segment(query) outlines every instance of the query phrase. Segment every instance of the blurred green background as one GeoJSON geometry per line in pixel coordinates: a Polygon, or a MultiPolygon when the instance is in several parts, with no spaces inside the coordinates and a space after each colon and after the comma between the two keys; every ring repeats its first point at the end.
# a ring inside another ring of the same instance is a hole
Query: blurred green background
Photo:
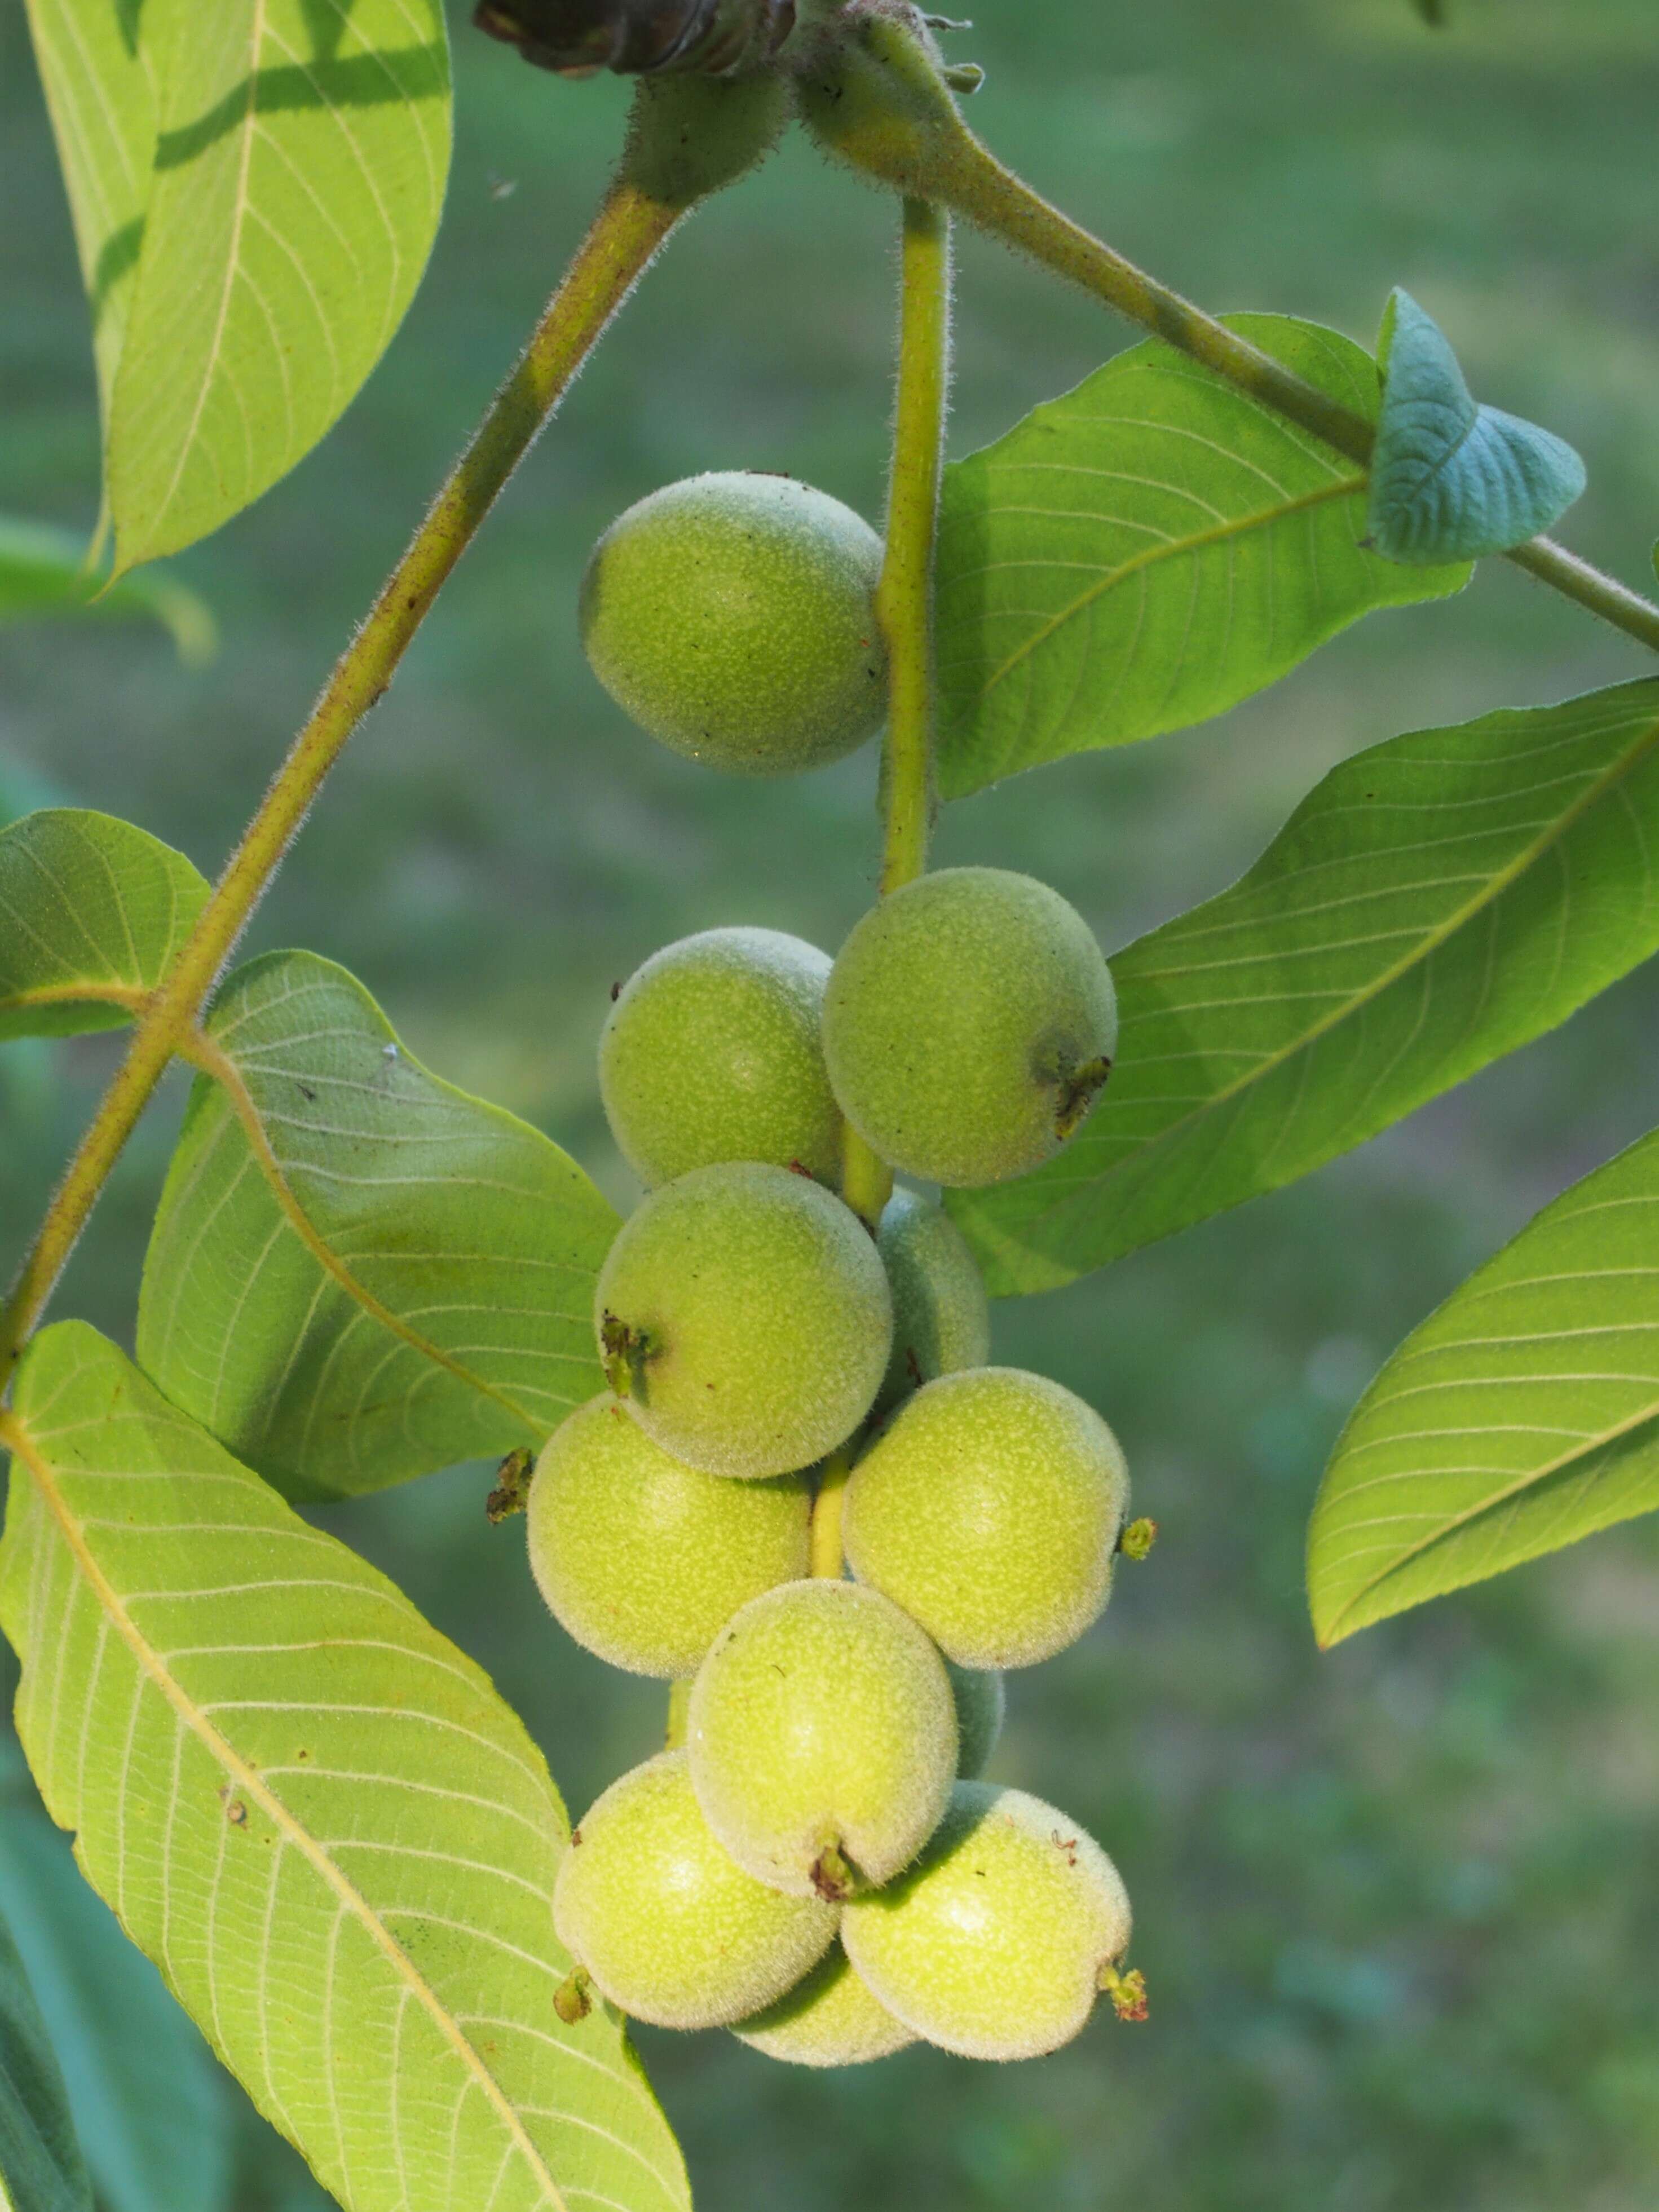
{"type": "MultiPolygon", "coordinates": [[[[722,2037],[642,2039],[709,2212],[1638,2212],[1659,2199],[1659,1538],[1645,1523],[1316,1656],[1300,1593],[1302,1534],[1325,1450],[1367,1375],[1417,1319],[1551,1194],[1651,1123],[1659,1091],[1659,979],[1640,974],[1540,1045],[1308,1183],[998,1319],[998,1356],[1054,1371],[1117,1425],[1163,1541],[1082,1645],[1011,1685],[1011,1724],[992,1772],[1058,1801],[1118,1856],[1133,1893],[1153,2019],[1136,2030],[1103,2020],[1050,2060],[994,2070],[924,2051],[828,2079],[780,2069],[722,2037]]],[[[538,1121],[628,1197],[597,1106],[592,1052],[611,983],[667,938],[720,921],[770,923],[834,945],[871,895],[876,851],[871,758],[778,786],[722,781],[652,745],[608,704],[575,647],[574,594],[587,545],[617,511],[653,486],[707,466],[787,469],[878,514],[890,361],[891,209],[795,144],[678,242],[572,395],[360,736],[257,919],[249,947],[306,944],[356,969],[430,1066],[538,1121]]],[[[1370,337],[1390,284],[1404,282],[1453,335],[1480,393],[1572,438],[1592,470],[1571,542],[1638,581],[1659,520],[1659,17],[1652,0],[1452,0],[1452,27],[1431,35],[1401,0],[987,0],[953,52],[988,67],[975,122],[1047,191],[1212,307],[1291,309],[1370,337]]],[[[0,773],[135,818],[213,870],[434,483],[494,386],[595,200],[627,94],[538,76],[457,19],[459,145],[446,225],[424,291],[381,371],[324,448],[247,516],[179,564],[223,623],[219,662],[184,672],[158,632],[48,624],[0,633],[0,773]]],[[[1026,867],[1058,884],[1113,945],[1225,884],[1331,762],[1402,729],[1564,695],[1635,672],[1634,653],[1498,563],[1458,602],[1352,632],[1279,690],[1201,731],[1049,769],[951,810],[939,856],[1026,867]]],[[[661,1694],[574,1653],[534,1599],[518,1528],[488,1529],[475,1468],[328,1515],[489,1668],[543,1741],[574,1811],[657,1741],[661,1694]]],[[[85,318],[51,145],[17,9],[0,14],[0,508],[89,527],[96,509],[96,423],[85,318]]],[[[969,451],[1128,341],[1122,326],[988,245],[963,244],[954,451],[969,451]]],[[[95,1040],[43,1057],[0,1051],[0,1270],[9,1266],[112,1059],[95,1040]]],[[[175,1088],[133,1145],[61,1299],[127,1340],[143,1234],[181,1098],[175,1088]]]]}

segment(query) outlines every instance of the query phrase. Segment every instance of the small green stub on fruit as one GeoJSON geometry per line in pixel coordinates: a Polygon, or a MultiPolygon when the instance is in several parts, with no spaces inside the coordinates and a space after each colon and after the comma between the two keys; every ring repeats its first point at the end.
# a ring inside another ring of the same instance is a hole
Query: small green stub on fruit
{"type": "Polygon", "coordinates": [[[1144,1516],[1127,1522],[1121,1535],[1118,1549],[1122,1557],[1137,1563],[1143,1561],[1148,1557],[1158,1538],[1158,1524],[1153,1518],[1144,1516]]]}
{"type": "Polygon", "coordinates": [[[592,2009],[592,1984],[586,1971],[578,1966],[559,1986],[554,1996],[554,2009],[558,2019],[567,2026],[574,2026],[586,2017],[592,2009]]]}
{"type": "Polygon", "coordinates": [[[607,1382],[616,1397],[625,1400],[641,1394],[647,1354],[646,1339],[614,1314],[608,1311],[602,1317],[600,1332],[603,1364],[607,1382]]]}
{"type": "Polygon", "coordinates": [[[1121,1974],[1116,1967],[1109,1966],[1101,1971],[1101,1989],[1109,1997],[1117,2019],[1127,2023],[1146,2022],[1149,2016],[1149,2003],[1146,1977],[1139,1969],[1121,1974]]]}
{"type": "Polygon", "coordinates": [[[497,1525],[526,1510],[535,1460],[533,1450],[523,1446],[505,1455],[497,1468],[495,1483],[486,1501],[485,1512],[490,1525],[497,1525]]]}
{"type": "Polygon", "coordinates": [[[836,1843],[832,1843],[824,1848],[812,1865],[811,1881],[817,1895],[826,1902],[842,1903],[852,1894],[856,1885],[855,1871],[836,1843]]]}
{"type": "Polygon", "coordinates": [[[1069,1139],[1084,1121],[1112,1072],[1113,1060],[1103,1054],[1083,1062],[1060,1081],[1056,1103],[1055,1134],[1062,1143],[1069,1139]]]}

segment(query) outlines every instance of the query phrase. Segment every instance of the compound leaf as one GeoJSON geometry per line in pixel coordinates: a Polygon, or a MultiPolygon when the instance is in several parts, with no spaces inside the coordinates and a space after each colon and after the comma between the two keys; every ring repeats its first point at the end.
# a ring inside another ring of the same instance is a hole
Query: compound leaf
{"type": "Polygon", "coordinates": [[[1430,565],[1504,551],[1547,530],[1583,493],[1584,464],[1572,447],[1547,430],[1474,400],[1451,346],[1431,318],[1404,290],[1395,289],[1386,309],[1378,354],[1384,377],[1382,404],[1373,459],[1368,514],[1369,533],[1380,553],[1399,564],[1430,565]]]}
{"type": "Polygon", "coordinates": [[[353,1495],[465,1459],[538,1443],[571,1407],[604,1388],[592,1336],[592,1299],[598,1268],[617,1225],[614,1211],[565,1152],[520,1120],[439,1081],[407,1054],[371,996],[346,971],[312,954],[269,954],[235,973],[216,1003],[197,1057],[203,1066],[161,1200],[144,1273],[137,1339],[140,1364],[171,1399],[291,1497],[353,1495]]]}
{"type": "Polygon", "coordinates": [[[1326,777],[1238,884],[1134,943],[1113,960],[1123,1013],[1119,1060],[1101,1103],[1066,1152],[1034,1175],[989,1189],[951,1194],[950,1206],[1001,1293],[1044,1290],[1310,1171],[1551,1027],[1659,948],[1659,680],[1643,679],[1550,708],[1493,714],[1466,726],[1401,737],[1355,756],[1326,777]]]}
{"type": "Polygon", "coordinates": [[[25,816],[0,831],[0,1038],[73,1034],[123,1024],[137,1012],[187,938],[210,894],[206,882],[182,855],[132,824],[93,811],[52,807],[25,816]]]}
{"type": "Polygon", "coordinates": [[[72,614],[100,618],[146,617],[167,629],[183,662],[198,666],[211,658],[216,646],[216,627],[210,611],[198,594],[164,573],[153,572],[128,578],[103,589],[100,576],[88,567],[87,548],[74,534],[27,520],[0,516],[0,622],[72,614]]]}
{"type": "Polygon", "coordinates": [[[1622,1520],[1659,1508],[1659,1133],[1654,1133],[1564,1194],[1449,1298],[1394,1355],[1357,1407],[1328,1467],[1311,1525],[1308,1577],[1314,1623],[1321,1643],[1328,1645],[1373,1622],[1565,1546],[1622,1520]]]}
{"type": "Polygon", "coordinates": [[[9,1916],[68,2084],[70,2109],[86,2160],[106,2212],[222,2212],[232,2179],[233,2138],[223,2077],[199,2033],[76,1868],[68,1844],[33,1803],[6,1805],[0,1820],[0,1908],[9,1916]]]}
{"type": "Polygon", "coordinates": [[[91,2186],[70,2118],[62,2072],[21,1960],[3,1915],[0,1915],[0,2212],[94,2212],[91,2186]]]}
{"type": "Polygon", "coordinates": [[[0,1572],[0,1621],[22,1662],[18,1729],[53,1818],[76,1831],[81,1866],[264,2113],[300,2149],[348,2212],[447,2212],[463,2204],[505,2212],[688,2212],[679,2154],[613,2013],[601,2004],[567,2027],[552,2002],[569,1964],[555,1941],[548,1902],[568,1824],[540,1754],[482,1672],[428,1624],[395,1587],[340,1542],[307,1525],[82,1323],[47,1329],[27,1351],[0,1433],[14,1457],[0,1572]]]}
{"type": "MultiPolygon", "coordinates": [[[[118,573],[205,536],[253,500],[305,455],[343,412],[386,348],[419,283],[440,217],[450,148],[449,62],[440,0],[146,0],[143,55],[157,85],[153,165],[138,265],[110,410],[106,478],[118,573]]],[[[99,12],[82,0],[55,0],[78,17],[99,12]]]]}
{"type": "MultiPolygon", "coordinates": [[[[1340,630],[1371,611],[1453,593],[1468,580],[1466,566],[1408,573],[1365,547],[1366,471],[1159,341],[1122,353],[1069,395],[1039,408],[999,441],[947,471],[939,550],[938,632],[942,714],[939,771],[943,795],[960,798],[1016,772],[1077,752],[1143,739],[1207,719],[1276,680],[1340,630]]],[[[1328,330],[1285,317],[1232,317],[1229,326],[1369,420],[1380,404],[1376,367],[1359,346],[1328,330]]]]}
{"type": "Polygon", "coordinates": [[[101,410],[107,428],[143,237],[155,151],[156,122],[152,22],[160,9],[151,0],[24,0],[69,199],[80,263],[91,312],[101,410]]]}

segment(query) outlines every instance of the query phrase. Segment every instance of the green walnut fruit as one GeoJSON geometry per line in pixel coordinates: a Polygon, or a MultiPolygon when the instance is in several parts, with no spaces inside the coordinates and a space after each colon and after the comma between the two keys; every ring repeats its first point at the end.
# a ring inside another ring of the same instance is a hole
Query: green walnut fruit
{"type": "Polygon", "coordinates": [[[913,1176],[953,1188],[994,1183],[1036,1167],[1055,1154],[1079,1125],[1108,1074],[1118,1034],[1115,989],[1104,957],[1080,915],[1053,890],[1024,875],[969,866],[926,876],[888,896],[854,927],[834,966],[826,998],[823,1035],[830,1079],[843,1113],[881,1158],[913,1176]]]}
{"type": "Polygon", "coordinates": [[[690,1694],[687,1738],[693,1784],[712,1832],[748,1873],[791,1895],[840,1899],[860,1885],[884,1883],[915,1856],[942,1814],[956,1774],[958,1733],[951,1688],[939,1653],[916,1625],[878,1593],[843,1581],[799,1580],[750,1601],[726,1625],[698,1671],[690,1694]]]}
{"type": "Polygon", "coordinates": [[[1129,1902],[1116,1869],[1098,1845],[1056,1809],[1020,1791],[966,1781],[957,1785],[945,1818],[917,1863],[887,1889],[853,1901],[843,1914],[842,1937],[849,1960],[878,2001],[921,2037],[967,2057],[1009,2061],[1040,2056],[1071,2040],[1086,2023],[1099,1990],[1111,1983],[1132,1931],[1129,1902]]]}
{"type": "Polygon", "coordinates": [[[599,540],[582,583],[579,617],[584,649],[599,681],[635,721],[676,750],[718,768],[750,775],[780,775],[815,767],[845,756],[876,733],[886,713],[887,658],[873,604],[882,560],[882,542],[860,517],[830,496],[781,476],[737,472],[704,474],[657,491],[628,510],[599,540]]]}
{"type": "Polygon", "coordinates": [[[595,1322],[608,1377],[650,1436],[674,1455],[710,1474],[753,1479],[803,1469],[842,1442],[868,1413],[891,1352],[891,1302],[884,1271],[869,1235],[849,1207],[808,1178],[769,1164],[736,1162],[697,1170],[651,1194],[619,1231],[599,1274],[595,1322]]]}
{"type": "Polygon", "coordinates": [[[841,1948],[836,1945],[804,1980],[771,2007],[732,2030],[740,2040],[774,2059],[819,2069],[867,2063],[890,2055],[918,2040],[915,2033],[883,2008],[856,1974],[841,1948]]]}
{"type": "Polygon", "coordinates": [[[894,1343],[889,1366],[875,1404],[878,1413],[890,1409],[925,1382],[947,1373],[985,1364],[990,1352],[990,1305],[982,1278],[964,1238],[945,1213],[909,1190],[896,1189],[879,1218],[877,1243],[891,1287],[894,1309],[894,1343]]]}
{"type": "Polygon", "coordinates": [[[698,1808],[683,1750],[661,1753],[622,1777],[603,1794],[574,1831],[555,1883],[554,1918],[557,1936],[604,1995],[628,2014],[659,2026],[684,2029],[733,2025],[774,2002],[816,1965],[834,1940],[838,1911],[823,1901],[787,1897],[753,1879],[736,1865],[713,1837],[698,1808]]]}
{"type": "Polygon", "coordinates": [[[732,1483],[690,1468],[662,1449],[609,1395],[580,1407],[556,1429],[540,1455],[528,1501],[528,1549],[532,1571],[549,1607],[574,1640],[616,1667],[659,1678],[694,1674],[723,1624],[750,1599],[808,1572],[811,1486],[799,1475],[754,1483],[732,1483]]]}
{"type": "Polygon", "coordinates": [[[945,1666],[955,1704],[958,1736],[957,1775],[964,1780],[981,1777],[1000,1736],[1006,1714],[1006,1684],[1000,1671],[969,1668],[946,1658],[945,1666]]]}
{"type": "Polygon", "coordinates": [[[618,1147],[647,1186],[657,1186],[702,1166],[742,1160],[802,1167],[821,1182],[834,1183],[841,1164],[842,1122],[823,1062],[821,1030],[823,1001],[830,965],[827,954],[796,938],[768,929],[736,927],[708,931],[665,947],[646,962],[618,994],[600,1039],[599,1072],[604,1106],[618,1147]]]}
{"type": "Polygon", "coordinates": [[[1056,1382],[1023,1370],[991,1367],[940,1378],[910,1398],[859,1464],[846,1491],[843,1529],[848,1558],[860,1580],[882,1590],[923,1627],[949,1657],[971,1668],[1030,1665],[1054,1655],[1084,1632],[1106,1605],[1130,1492],[1123,1455],[1110,1429],[1088,1405],[1056,1382]]]}

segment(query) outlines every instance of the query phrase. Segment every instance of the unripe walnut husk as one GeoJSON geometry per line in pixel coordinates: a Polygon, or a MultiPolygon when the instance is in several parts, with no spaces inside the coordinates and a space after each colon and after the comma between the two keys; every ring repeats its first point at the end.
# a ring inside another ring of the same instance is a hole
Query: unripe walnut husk
{"type": "Polygon", "coordinates": [[[710,1474],[744,1478],[769,1477],[809,1467],[850,1435],[869,1410],[891,1352],[891,1300],[884,1272],[867,1231],[843,1202],[807,1178],[767,1164],[741,1163],[700,1169],[652,1193],[620,1231],[601,1269],[596,1291],[596,1332],[612,1388],[663,1449],[710,1474]]]}
{"type": "Polygon", "coordinates": [[[663,1450],[608,1394],[576,1410],[555,1431],[539,1457],[528,1502],[527,1544],[532,1568],[548,1607],[574,1640],[617,1668],[659,1678],[688,1677],[694,1674],[724,1623],[750,1598],[807,1572],[811,1490],[802,1475],[738,1484],[694,1469],[663,1450]]]}
{"type": "Polygon", "coordinates": [[[731,772],[769,776],[817,767],[846,756],[875,734],[886,714],[887,655],[873,605],[882,559],[881,540],[858,515],[829,495],[781,476],[717,471],[667,487],[637,503],[609,528],[596,546],[582,583],[579,618],[584,649],[598,678],[638,724],[678,751],[731,772]]]}
{"type": "Polygon", "coordinates": [[[822,2069],[870,2063],[915,2043],[917,2035],[883,2007],[853,1968],[837,1944],[801,1983],[769,2008],[731,2031],[742,2041],[767,2056],[783,2062],[822,2069]]]}
{"type": "Polygon", "coordinates": [[[993,1184],[1033,1169],[1055,1155],[1079,1127],[1108,1076],[1118,1036],[1115,994],[1107,963],[1082,917],[1057,893],[1032,878],[1001,870],[966,866],[927,875],[891,894],[856,924],[834,964],[825,1003],[823,1036],[830,1078],[844,1115],[879,1157],[909,1176],[951,1188],[993,1184]]]}
{"type": "Polygon", "coordinates": [[[907,1401],[858,1465],[846,1491],[843,1526],[848,1559],[860,1580],[882,1590],[921,1624],[949,1657],[969,1668],[1034,1665],[1066,1647],[1096,1620],[1106,1603],[1130,1493],[1127,1469],[1116,1437],[1093,1409],[1056,1382],[1024,1370],[990,1367],[942,1377],[907,1401]]]}
{"type": "Polygon", "coordinates": [[[988,1296],[974,1257],[959,1230],[943,1211],[908,1189],[896,1188],[880,1218],[876,1242],[889,1277],[894,1304],[894,1343],[887,1373],[878,1395],[875,1411],[887,1412],[926,1382],[946,1373],[983,1365],[989,1357],[991,1330],[988,1296]]]}
{"type": "Polygon", "coordinates": [[[764,928],[730,927],[706,931],[662,948],[641,966],[618,993],[602,1033],[598,1060],[601,1095],[617,1147],[648,1188],[660,1185],[700,1167],[744,1159],[802,1169],[829,1186],[839,1172],[842,1127],[823,1060],[821,1030],[823,996],[831,964],[828,955],[797,938],[764,928]]]}
{"type": "Polygon", "coordinates": [[[629,2014],[662,2027],[685,2029],[733,2025],[775,2002],[811,1970],[834,1941],[837,1909],[820,1900],[787,1897],[744,1874],[716,1842],[697,1806],[684,1750],[661,1753],[622,1777],[599,1798],[574,1832],[555,1883],[554,1918],[558,1937],[605,1996],[629,2014]]]}
{"type": "Polygon", "coordinates": [[[1029,2058],[1058,2049],[1080,2032],[1130,1938],[1132,1914],[1122,1881],[1105,1852],[1061,1812],[1024,1792],[965,1781],[957,1784],[947,1814],[917,1863],[887,1888],[851,1902],[842,1917],[842,1938],[848,1957],[878,2002],[919,2035],[962,2056],[990,2061],[1029,2058]]]}

